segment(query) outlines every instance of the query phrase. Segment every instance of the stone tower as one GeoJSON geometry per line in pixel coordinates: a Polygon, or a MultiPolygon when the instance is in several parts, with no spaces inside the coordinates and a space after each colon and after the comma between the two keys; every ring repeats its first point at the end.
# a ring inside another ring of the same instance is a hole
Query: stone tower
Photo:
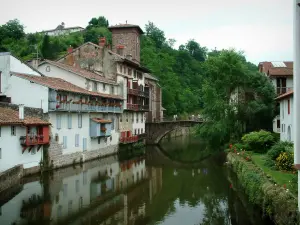
{"type": "Polygon", "coordinates": [[[142,29],[137,25],[128,24],[126,23],[127,24],[123,24],[112,26],[111,25],[108,29],[112,32],[112,51],[138,63],[140,63],[140,35],[144,33],[142,29]]]}

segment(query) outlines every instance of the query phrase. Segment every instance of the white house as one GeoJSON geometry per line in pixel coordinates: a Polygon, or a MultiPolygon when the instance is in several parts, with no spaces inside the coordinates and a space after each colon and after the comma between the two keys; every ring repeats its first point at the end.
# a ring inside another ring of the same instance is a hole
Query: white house
{"type": "Polygon", "coordinates": [[[276,100],[279,102],[280,106],[280,123],[281,121],[280,128],[281,129],[280,136],[280,140],[283,141],[288,141],[292,142],[294,141],[293,128],[293,91],[290,91],[277,97],[276,100]]]}
{"type": "Polygon", "coordinates": [[[14,110],[10,108],[5,108],[0,106],[0,173],[5,171],[18,165],[22,165],[24,169],[34,169],[39,167],[39,163],[42,161],[42,157],[43,145],[49,144],[49,127],[50,123],[42,120],[36,117],[24,116],[24,108],[21,104],[18,111],[14,110]]]}
{"type": "MultiPolygon", "coordinates": [[[[48,101],[48,110],[49,120],[51,124],[51,133],[53,137],[49,150],[49,154],[54,166],[59,166],[71,164],[75,161],[83,160],[83,161],[105,155],[115,153],[118,147],[119,134],[117,130],[117,122],[113,114],[122,113],[122,105],[121,107],[122,98],[117,95],[113,95],[103,94],[86,90],[59,78],[47,77],[41,77],[30,75],[13,73],[13,76],[23,81],[23,88],[26,89],[33,85],[40,86],[47,89],[48,101]],[[57,147],[54,143],[60,144],[57,147]]],[[[29,99],[34,99],[37,95],[32,93],[29,99]]]]}
{"type": "MultiPolygon", "coordinates": [[[[287,61],[283,61],[279,62],[260,62],[258,66],[259,67],[259,71],[263,73],[270,78],[271,81],[274,86],[277,96],[279,96],[293,90],[293,62],[287,61]]],[[[282,129],[281,126],[280,116],[278,115],[274,118],[273,123],[273,131],[279,133],[280,133],[282,129]]]]}
{"type": "Polygon", "coordinates": [[[64,27],[64,23],[63,25],[58,25],[56,29],[48,30],[46,30],[39,33],[41,33],[51,36],[55,36],[66,35],[76,32],[80,32],[84,31],[84,28],[80,27],[81,26],[68,27],[64,27]]]}

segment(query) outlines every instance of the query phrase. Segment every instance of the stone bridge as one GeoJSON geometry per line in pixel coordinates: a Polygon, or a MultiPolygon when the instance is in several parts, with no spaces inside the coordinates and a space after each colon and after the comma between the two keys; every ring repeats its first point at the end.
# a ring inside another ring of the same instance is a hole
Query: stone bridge
{"type": "Polygon", "coordinates": [[[173,121],[153,122],[148,122],[145,124],[146,134],[146,143],[149,144],[158,144],[161,139],[167,134],[173,130],[174,130],[181,127],[190,127],[203,123],[203,121],[187,120],[183,120],[179,121],[173,121]]]}

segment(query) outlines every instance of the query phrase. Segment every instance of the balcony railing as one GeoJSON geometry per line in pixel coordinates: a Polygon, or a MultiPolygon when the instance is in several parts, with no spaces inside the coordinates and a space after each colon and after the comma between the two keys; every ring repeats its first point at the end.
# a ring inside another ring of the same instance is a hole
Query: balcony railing
{"type": "Polygon", "coordinates": [[[278,87],[276,88],[277,94],[277,95],[281,95],[294,90],[293,89],[292,87],[278,87]]]}
{"type": "Polygon", "coordinates": [[[149,105],[134,104],[128,103],[127,104],[127,110],[140,111],[149,111],[149,105]]]}
{"type": "Polygon", "coordinates": [[[36,145],[47,144],[50,142],[45,140],[43,135],[36,135],[32,136],[29,135],[25,136],[21,136],[20,139],[21,145],[27,146],[36,145]]]}
{"type": "Polygon", "coordinates": [[[139,139],[139,137],[137,136],[133,136],[129,137],[121,137],[120,139],[120,143],[123,143],[124,144],[137,142],[139,139]]]}
{"type": "Polygon", "coordinates": [[[105,112],[118,113],[122,113],[123,109],[122,107],[114,106],[102,106],[83,104],[65,103],[56,104],[58,103],[54,101],[55,102],[49,102],[49,110],[60,111],[73,111],[78,112],[76,111],[85,112],[105,112]]]}
{"type": "Polygon", "coordinates": [[[146,97],[149,98],[149,92],[144,91],[137,89],[133,89],[127,88],[127,92],[128,94],[142,97],[146,97]]]}

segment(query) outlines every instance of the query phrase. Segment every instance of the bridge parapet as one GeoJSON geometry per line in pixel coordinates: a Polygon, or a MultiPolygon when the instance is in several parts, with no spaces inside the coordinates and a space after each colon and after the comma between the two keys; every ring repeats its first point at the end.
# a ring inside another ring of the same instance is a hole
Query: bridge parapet
{"type": "Polygon", "coordinates": [[[146,123],[146,143],[149,144],[158,144],[161,139],[167,134],[173,130],[174,130],[180,127],[190,127],[203,123],[203,121],[189,120],[184,120],[176,121],[172,120],[174,121],[151,122],[146,123]]]}

